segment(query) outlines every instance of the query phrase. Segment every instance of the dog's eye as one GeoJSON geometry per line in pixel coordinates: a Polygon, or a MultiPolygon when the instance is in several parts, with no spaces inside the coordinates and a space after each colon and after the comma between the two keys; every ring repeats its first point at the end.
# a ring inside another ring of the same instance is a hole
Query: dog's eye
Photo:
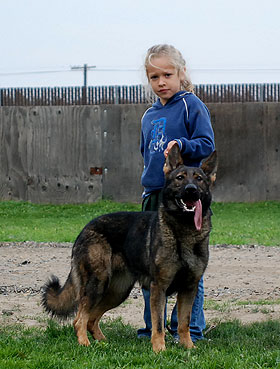
{"type": "Polygon", "coordinates": [[[200,176],[197,176],[196,179],[198,181],[202,181],[204,179],[200,176]]]}
{"type": "Polygon", "coordinates": [[[175,178],[180,181],[184,179],[184,176],[183,175],[179,175],[175,178]]]}

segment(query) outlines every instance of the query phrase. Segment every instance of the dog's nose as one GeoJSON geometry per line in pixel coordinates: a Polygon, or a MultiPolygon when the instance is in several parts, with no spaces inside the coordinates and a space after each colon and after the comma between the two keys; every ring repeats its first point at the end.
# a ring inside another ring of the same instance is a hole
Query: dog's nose
{"type": "Polygon", "coordinates": [[[197,191],[197,186],[193,184],[187,184],[185,187],[185,191],[189,193],[193,193],[197,191]]]}

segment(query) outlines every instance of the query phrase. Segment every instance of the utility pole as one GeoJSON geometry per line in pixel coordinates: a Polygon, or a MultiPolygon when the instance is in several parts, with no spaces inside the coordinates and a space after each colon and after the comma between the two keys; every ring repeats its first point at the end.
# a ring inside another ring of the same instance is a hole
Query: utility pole
{"type": "Polygon", "coordinates": [[[97,66],[89,66],[86,64],[82,65],[84,66],[75,66],[71,67],[71,70],[83,70],[84,79],[84,83],[83,87],[87,88],[87,71],[93,69],[97,68],[95,67],[97,66]]]}
{"type": "Polygon", "coordinates": [[[83,70],[84,80],[84,84],[82,90],[82,104],[86,105],[87,103],[87,71],[93,69],[97,67],[95,66],[89,66],[86,64],[82,65],[84,66],[75,66],[71,67],[71,70],[83,70]]]}

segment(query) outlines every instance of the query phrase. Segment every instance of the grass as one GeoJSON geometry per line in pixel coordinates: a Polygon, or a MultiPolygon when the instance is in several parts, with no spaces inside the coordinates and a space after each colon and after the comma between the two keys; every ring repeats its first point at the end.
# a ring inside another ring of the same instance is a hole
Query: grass
{"type": "Polygon", "coordinates": [[[128,325],[124,325],[120,320],[103,323],[102,328],[108,340],[104,342],[97,342],[91,341],[92,345],[88,347],[82,347],[78,345],[72,326],[59,326],[54,322],[50,322],[46,330],[38,328],[25,328],[17,326],[0,327],[0,368],[56,369],[92,368],[97,369],[112,368],[151,369],[156,368],[185,369],[192,368],[209,369],[280,368],[280,322],[272,321],[243,326],[238,321],[223,323],[207,334],[211,341],[201,341],[197,343],[197,349],[185,350],[179,345],[172,342],[171,336],[167,336],[167,350],[159,354],[153,354],[149,340],[138,340],[134,329],[128,325]]]}
{"type": "Polygon", "coordinates": [[[213,230],[211,234],[211,244],[218,244],[220,243],[240,245],[245,244],[259,244],[269,246],[280,246],[280,202],[274,201],[267,202],[247,203],[213,203],[213,210],[214,214],[213,219],[213,230]]]}
{"type": "MultiPolygon", "coordinates": [[[[243,325],[237,321],[221,323],[206,336],[212,340],[198,342],[196,350],[187,350],[172,342],[171,338],[167,337],[167,350],[157,355],[153,353],[149,341],[137,340],[135,329],[117,320],[103,323],[102,327],[109,341],[103,342],[93,342],[90,348],[78,346],[72,325],[61,326],[50,320],[46,328],[25,328],[19,325],[6,326],[2,324],[0,328],[0,369],[28,368],[45,369],[91,368],[98,369],[110,368],[153,369],[167,368],[231,369],[280,368],[280,321],[272,321],[243,325]]],[[[123,210],[136,211],[141,209],[139,204],[121,204],[103,200],[94,204],[78,205],[41,205],[22,202],[0,202],[0,241],[24,241],[29,240],[41,242],[73,242],[80,231],[92,218],[105,213],[123,210]]],[[[211,237],[211,244],[255,244],[280,246],[280,202],[261,202],[259,203],[214,203],[212,207],[214,213],[213,220],[213,231],[211,237]]],[[[226,313],[230,306],[209,300],[204,307],[226,313]]],[[[252,302],[253,308],[263,308],[265,304],[252,302]]],[[[251,304],[244,300],[241,305],[251,304]]]]}
{"type": "Polygon", "coordinates": [[[236,301],[236,304],[241,306],[254,305],[262,305],[260,306],[267,305],[280,305],[280,298],[276,299],[272,299],[268,300],[261,299],[254,301],[255,300],[251,301],[247,300],[248,301],[236,301]]]}
{"type": "Polygon", "coordinates": [[[280,303],[280,299],[276,299],[264,300],[265,299],[241,301],[236,299],[231,299],[224,301],[215,300],[207,298],[204,301],[204,311],[210,311],[208,310],[219,312],[222,314],[226,314],[232,311],[242,310],[242,309],[246,308],[246,310],[255,313],[260,312],[264,314],[271,313],[280,303]]]}
{"type": "MultiPolygon", "coordinates": [[[[34,204],[23,202],[0,202],[0,241],[25,241],[29,240],[41,242],[73,242],[80,231],[91,219],[99,215],[110,212],[123,211],[136,211],[140,210],[140,204],[129,204],[117,203],[107,200],[103,200],[93,204],[71,205],[54,205],[34,204]]],[[[247,203],[213,203],[212,207],[214,215],[212,218],[213,226],[210,242],[212,244],[234,244],[238,245],[247,244],[271,245],[280,246],[280,202],[274,201],[269,202],[247,203]]]]}
{"type": "Polygon", "coordinates": [[[218,301],[211,299],[208,298],[204,300],[204,310],[212,310],[222,312],[220,313],[225,313],[231,311],[233,306],[233,302],[229,301],[218,301]]]}
{"type": "Polygon", "coordinates": [[[134,204],[122,204],[110,201],[104,200],[92,204],[70,205],[57,205],[35,204],[24,202],[0,202],[0,241],[10,242],[30,240],[40,242],[73,242],[83,227],[93,218],[106,213],[120,211],[135,211],[140,210],[140,205],[134,204]]]}

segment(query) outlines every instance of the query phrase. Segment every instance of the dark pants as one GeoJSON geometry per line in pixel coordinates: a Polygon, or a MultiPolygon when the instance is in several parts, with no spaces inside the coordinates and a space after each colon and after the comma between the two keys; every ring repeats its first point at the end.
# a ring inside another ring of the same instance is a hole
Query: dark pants
{"type": "MultiPolygon", "coordinates": [[[[193,343],[194,342],[199,339],[203,339],[203,331],[206,326],[203,308],[204,300],[204,295],[203,276],[199,283],[198,287],[198,291],[193,305],[191,317],[190,328],[190,332],[193,343]]],[[[145,304],[144,311],[144,320],[146,327],[142,328],[137,331],[138,337],[145,337],[143,336],[151,337],[152,324],[151,320],[150,301],[150,290],[142,289],[145,304]]],[[[158,209],[161,198],[161,190],[153,193],[144,199],[142,205],[142,211],[155,211],[158,209]]],[[[176,338],[178,338],[177,328],[178,324],[177,315],[177,302],[173,309],[171,316],[171,322],[170,326],[172,335],[176,338]]],[[[164,322],[165,327],[166,325],[166,307],[165,305],[164,322]]]]}

